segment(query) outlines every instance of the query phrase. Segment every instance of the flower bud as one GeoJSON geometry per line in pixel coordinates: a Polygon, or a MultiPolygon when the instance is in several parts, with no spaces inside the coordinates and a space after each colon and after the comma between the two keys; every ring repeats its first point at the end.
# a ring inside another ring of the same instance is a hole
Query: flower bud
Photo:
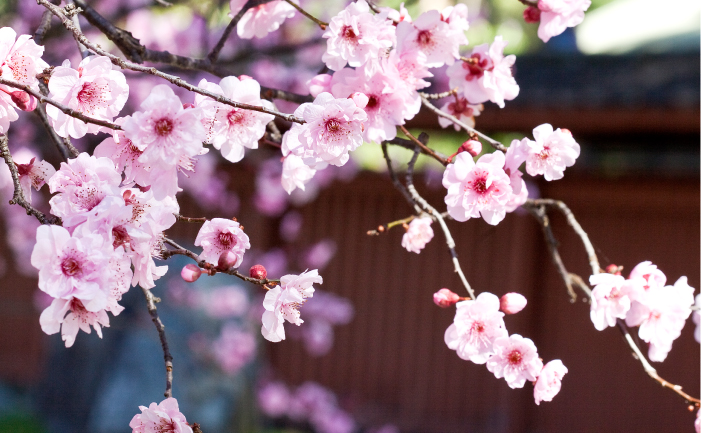
{"type": "Polygon", "coordinates": [[[607,266],[605,270],[606,272],[615,275],[622,275],[621,271],[622,271],[623,268],[618,266],[619,265],[611,264],[607,266]]]}
{"type": "Polygon", "coordinates": [[[268,278],[267,277],[267,271],[263,265],[257,264],[250,268],[249,274],[251,278],[260,279],[260,280],[268,278]]]}
{"type": "Polygon", "coordinates": [[[316,97],[319,94],[323,92],[330,92],[331,88],[331,82],[332,76],[328,74],[320,74],[307,81],[306,84],[312,97],[316,97]]]}
{"type": "Polygon", "coordinates": [[[32,111],[36,108],[37,104],[36,98],[21,90],[16,90],[18,91],[11,92],[10,95],[13,102],[20,109],[24,111],[32,111]]]}
{"type": "Polygon", "coordinates": [[[435,304],[442,308],[447,308],[453,305],[458,302],[460,298],[457,294],[446,288],[442,288],[433,295],[433,299],[435,304]]]}
{"type": "Polygon", "coordinates": [[[474,157],[480,154],[482,150],[482,145],[480,141],[474,140],[468,140],[461,145],[458,152],[467,152],[474,157]]]}
{"type": "Polygon", "coordinates": [[[237,260],[237,256],[231,251],[226,251],[221,253],[218,259],[218,263],[217,268],[222,271],[229,270],[235,264],[237,260]]]}
{"type": "Polygon", "coordinates": [[[500,310],[507,314],[515,314],[522,310],[526,306],[527,302],[526,298],[522,295],[517,293],[507,293],[500,298],[500,310]]]}
{"type": "Polygon", "coordinates": [[[541,10],[536,7],[532,6],[528,6],[527,9],[524,10],[523,15],[524,21],[527,23],[535,23],[540,21],[541,10]]]}
{"type": "Polygon", "coordinates": [[[187,282],[193,282],[197,280],[200,276],[202,272],[199,267],[193,264],[188,264],[184,266],[181,272],[181,277],[187,282]]]}

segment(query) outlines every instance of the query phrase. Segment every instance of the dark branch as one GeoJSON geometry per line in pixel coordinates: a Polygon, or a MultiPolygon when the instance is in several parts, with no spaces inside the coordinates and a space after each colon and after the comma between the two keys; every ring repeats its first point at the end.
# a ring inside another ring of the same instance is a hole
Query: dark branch
{"type": "Polygon", "coordinates": [[[172,396],[173,368],[173,358],[170,352],[165,332],[165,327],[159,317],[157,312],[156,303],[161,301],[153,295],[149,289],[141,287],[142,291],[145,295],[147,308],[158,333],[164,355],[164,359],[166,372],[166,386],[164,396],[168,398],[172,396]]]}

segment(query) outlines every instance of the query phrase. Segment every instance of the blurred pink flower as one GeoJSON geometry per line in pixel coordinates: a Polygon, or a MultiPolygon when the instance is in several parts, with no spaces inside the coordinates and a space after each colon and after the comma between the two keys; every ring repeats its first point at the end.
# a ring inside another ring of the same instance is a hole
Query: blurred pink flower
{"type": "Polygon", "coordinates": [[[434,233],[431,227],[433,220],[427,216],[415,218],[409,223],[408,228],[404,235],[403,235],[401,244],[407,251],[419,254],[420,252],[433,237],[434,233]]]}
{"type": "Polygon", "coordinates": [[[554,396],[558,394],[561,388],[561,380],[568,370],[559,359],[548,362],[541,371],[534,386],[534,398],[537,405],[539,405],[541,401],[551,401],[554,396]]]}

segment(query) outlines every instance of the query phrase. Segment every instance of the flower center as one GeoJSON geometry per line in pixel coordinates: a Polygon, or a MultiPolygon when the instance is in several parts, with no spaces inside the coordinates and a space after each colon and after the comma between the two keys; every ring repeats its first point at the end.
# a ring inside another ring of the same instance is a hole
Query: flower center
{"type": "Polygon", "coordinates": [[[125,227],[123,225],[118,227],[114,227],[112,231],[113,237],[114,238],[113,243],[113,248],[117,248],[121,245],[126,245],[130,241],[130,237],[125,227]]]}
{"type": "Polygon", "coordinates": [[[80,300],[76,298],[72,298],[70,302],[70,307],[69,305],[70,310],[74,312],[75,313],[86,313],[87,311],[84,306],[80,300]]]}
{"type": "Polygon", "coordinates": [[[155,122],[154,127],[155,132],[160,136],[168,136],[172,131],[174,127],[172,120],[167,118],[161,118],[155,122]]]}
{"type": "Polygon", "coordinates": [[[221,232],[218,236],[218,240],[221,245],[227,249],[229,249],[233,247],[237,244],[236,238],[234,236],[231,232],[221,232]]]}
{"type": "Polygon", "coordinates": [[[82,270],[79,262],[72,257],[68,257],[63,260],[61,264],[61,269],[64,275],[68,277],[74,276],[80,274],[82,270]]]}
{"type": "Polygon", "coordinates": [[[368,102],[366,106],[366,108],[368,108],[372,109],[376,107],[377,107],[378,103],[379,102],[377,97],[374,95],[369,95],[368,98],[368,102]]]}
{"type": "Polygon", "coordinates": [[[513,350],[507,357],[508,362],[512,365],[516,365],[520,364],[523,357],[521,353],[517,350],[513,350]]]}
{"type": "Polygon", "coordinates": [[[487,192],[488,188],[486,182],[486,178],[482,177],[473,181],[472,185],[472,189],[476,192],[480,194],[483,194],[487,192]]]}
{"type": "Polygon", "coordinates": [[[90,112],[100,104],[102,97],[102,93],[100,87],[93,82],[85,82],[82,87],[77,96],[78,101],[85,111],[90,112]]]}
{"type": "Polygon", "coordinates": [[[325,126],[326,126],[327,131],[332,132],[336,132],[340,130],[341,126],[340,122],[336,119],[331,119],[327,121],[325,126]]]}
{"type": "Polygon", "coordinates": [[[351,41],[355,42],[357,40],[357,36],[351,25],[350,27],[347,25],[342,28],[341,33],[342,38],[351,41]]]}
{"type": "Polygon", "coordinates": [[[230,125],[233,125],[241,122],[245,117],[245,113],[241,110],[238,110],[234,109],[236,110],[231,110],[227,115],[227,119],[230,125]]]}
{"type": "Polygon", "coordinates": [[[489,58],[482,59],[480,53],[474,53],[469,59],[469,61],[463,61],[462,67],[469,73],[465,77],[467,81],[471,81],[474,79],[479,79],[484,75],[484,71],[494,69],[489,66],[489,58]]]}
{"type": "Polygon", "coordinates": [[[417,41],[420,46],[425,47],[433,45],[432,36],[430,31],[426,30],[423,30],[418,33],[416,41],[417,41]]]}
{"type": "Polygon", "coordinates": [[[467,116],[472,116],[472,109],[468,107],[467,100],[463,98],[458,98],[455,102],[451,102],[448,106],[448,109],[457,115],[463,114],[463,113],[467,116]]]}

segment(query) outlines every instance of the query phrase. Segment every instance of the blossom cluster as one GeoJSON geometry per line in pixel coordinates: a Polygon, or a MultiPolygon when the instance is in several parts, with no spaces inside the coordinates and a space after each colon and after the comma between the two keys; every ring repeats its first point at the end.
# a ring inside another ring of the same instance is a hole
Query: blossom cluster
{"type": "Polygon", "coordinates": [[[666,285],[667,279],[664,273],[649,261],[644,261],[633,268],[627,280],[619,272],[598,274],[590,276],[590,282],[594,287],[592,291],[591,319],[596,329],[601,330],[616,325],[617,319],[624,319],[627,325],[632,327],[639,326],[638,336],[649,345],[648,357],[652,361],[661,362],[665,360],[672,347],[673,341],[679,337],[687,319],[691,314],[694,303],[694,288],[688,285],[686,276],[682,276],[672,285],[666,285]]]}
{"type": "Polygon", "coordinates": [[[159,433],[163,432],[184,433],[193,433],[193,429],[187,422],[185,415],[180,412],[178,403],[175,398],[170,397],[157,404],[155,402],[150,404],[148,408],[144,406],[139,406],[141,413],[134,416],[129,424],[132,429],[133,433],[159,433]]]}
{"type": "Polygon", "coordinates": [[[532,340],[517,334],[508,335],[503,318],[506,310],[511,313],[508,304],[513,303],[512,297],[500,299],[491,293],[483,292],[474,300],[466,300],[455,303],[456,313],[453,322],[447,329],[444,337],[446,345],[457,353],[460,358],[479,364],[486,364],[488,370],[494,374],[496,378],[504,378],[510,388],[522,388],[527,380],[534,383],[534,397],[537,405],[542,401],[550,401],[560,390],[562,377],[568,372],[560,360],[553,360],[544,365],[538,355],[536,347],[532,340]]]}

